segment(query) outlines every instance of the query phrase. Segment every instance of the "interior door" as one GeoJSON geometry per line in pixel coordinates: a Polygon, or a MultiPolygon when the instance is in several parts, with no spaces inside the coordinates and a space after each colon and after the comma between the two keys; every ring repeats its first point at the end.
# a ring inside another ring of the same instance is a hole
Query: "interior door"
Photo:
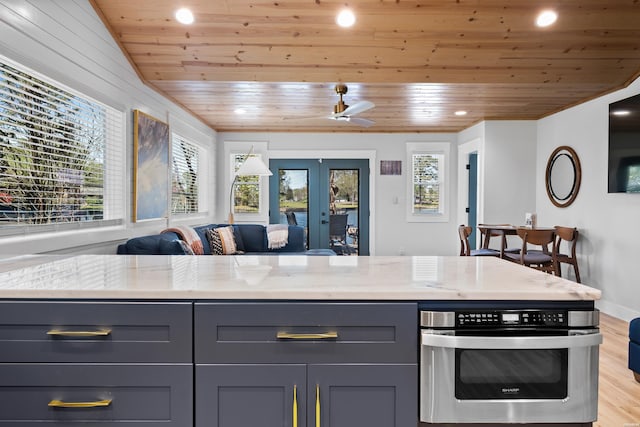
{"type": "Polygon", "coordinates": [[[477,249],[479,245],[477,243],[477,198],[477,153],[470,153],[468,161],[468,205],[467,209],[468,217],[468,223],[472,228],[472,233],[469,238],[471,249],[477,249]]]}
{"type": "Polygon", "coordinates": [[[270,159],[270,169],[274,174],[270,179],[270,223],[296,223],[306,228],[309,249],[320,248],[330,248],[340,255],[369,255],[369,161],[365,159],[270,159]]]}

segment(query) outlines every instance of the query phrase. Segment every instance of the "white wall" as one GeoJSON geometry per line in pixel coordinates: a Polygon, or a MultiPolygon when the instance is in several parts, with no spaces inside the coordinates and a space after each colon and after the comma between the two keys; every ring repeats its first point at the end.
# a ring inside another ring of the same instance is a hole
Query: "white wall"
{"type": "Polygon", "coordinates": [[[539,222],[544,224],[578,226],[580,233],[578,253],[582,283],[602,290],[602,299],[598,306],[606,312],[627,320],[640,316],[640,283],[639,279],[640,253],[640,194],[607,194],[608,149],[608,104],[615,101],[640,93],[640,78],[626,88],[543,119],[538,122],[536,192],[536,206],[539,222]],[[582,165],[582,182],[578,196],[572,205],[566,208],[557,208],[548,200],[544,184],[545,168],[550,154],[557,146],[568,145],[576,151],[582,165]]]}
{"type": "MultiPolygon", "coordinates": [[[[62,233],[53,233],[48,236],[5,238],[0,242],[0,253],[11,254],[57,251],[91,253],[115,253],[115,245],[123,239],[136,235],[159,232],[169,224],[167,219],[135,224],[131,222],[132,157],[133,149],[133,109],[137,109],[169,123],[171,129],[196,142],[210,145],[214,153],[215,132],[187,112],[141,82],[107,29],[86,0],[12,0],[0,2],[0,54],[35,71],[108,105],[126,113],[127,119],[126,135],[127,171],[126,183],[127,187],[126,202],[129,211],[124,226],[108,230],[62,233]]],[[[207,210],[213,212],[212,196],[207,210]]],[[[200,222],[208,222],[204,214],[200,222]]],[[[215,182],[212,176],[210,185],[214,186],[215,182]]],[[[207,163],[213,164],[213,159],[207,159],[207,163]]]]}
{"type": "MultiPolygon", "coordinates": [[[[535,212],[536,198],[536,175],[536,121],[487,121],[474,125],[458,134],[459,151],[458,166],[458,179],[459,183],[457,224],[468,224],[468,217],[464,210],[468,203],[468,176],[465,166],[468,162],[468,154],[474,152],[478,153],[478,188],[477,223],[500,223],[523,224],[526,212],[535,212]]],[[[517,237],[509,237],[513,244],[518,244],[517,237]]]]}
{"type": "MultiPolygon", "coordinates": [[[[423,134],[327,133],[323,134],[311,133],[228,133],[220,132],[218,136],[218,181],[228,186],[228,177],[224,176],[224,155],[221,151],[223,145],[233,141],[240,142],[254,141],[267,142],[269,155],[273,152],[286,152],[289,158],[299,155],[299,158],[316,158],[327,153],[346,152],[352,158],[360,152],[363,158],[368,158],[370,152],[374,152],[375,164],[369,164],[372,175],[371,218],[371,253],[377,255],[457,255],[457,234],[455,214],[457,202],[456,195],[457,188],[456,161],[457,153],[455,149],[456,134],[443,133],[435,134],[423,134]],[[443,142],[452,144],[449,179],[451,183],[452,194],[449,198],[450,220],[444,223],[407,223],[406,218],[406,176],[407,170],[405,146],[407,142],[443,142]],[[379,176],[379,160],[402,160],[402,176],[379,176]]],[[[226,218],[228,202],[226,192],[219,192],[217,200],[218,209],[215,216],[219,222],[226,218]]]]}

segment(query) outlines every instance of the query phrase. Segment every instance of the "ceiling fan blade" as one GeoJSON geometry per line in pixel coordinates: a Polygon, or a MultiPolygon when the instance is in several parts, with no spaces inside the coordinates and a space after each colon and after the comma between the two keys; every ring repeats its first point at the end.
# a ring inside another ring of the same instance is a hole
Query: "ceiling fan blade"
{"type": "Polygon", "coordinates": [[[287,117],[282,117],[282,120],[286,121],[289,120],[312,120],[325,119],[328,117],[326,116],[285,116],[287,117]]]}
{"type": "Polygon", "coordinates": [[[367,128],[370,127],[375,124],[375,122],[371,120],[363,118],[355,117],[350,117],[346,120],[349,122],[357,125],[363,127],[367,128]]]}
{"type": "Polygon", "coordinates": [[[357,102],[356,104],[350,106],[343,111],[340,115],[349,116],[355,115],[373,108],[375,107],[375,104],[369,101],[363,101],[365,100],[357,102]]]}

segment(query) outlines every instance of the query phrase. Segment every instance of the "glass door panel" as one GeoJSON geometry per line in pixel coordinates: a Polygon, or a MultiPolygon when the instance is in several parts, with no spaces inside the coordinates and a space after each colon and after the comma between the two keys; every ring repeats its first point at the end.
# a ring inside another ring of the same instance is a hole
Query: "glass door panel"
{"type": "Polygon", "coordinates": [[[359,186],[360,182],[359,175],[359,169],[329,169],[328,179],[330,224],[329,225],[329,247],[340,255],[358,255],[358,231],[359,186]]]}
{"type": "Polygon", "coordinates": [[[282,224],[299,225],[305,228],[305,234],[308,235],[309,191],[309,171],[306,169],[278,169],[279,187],[279,218],[278,223],[282,224]]]}
{"type": "Polygon", "coordinates": [[[340,255],[369,255],[368,227],[369,229],[368,182],[369,172],[367,159],[270,159],[270,170],[275,174],[270,179],[269,201],[270,205],[270,222],[285,224],[294,222],[305,227],[308,249],[330,248],[340,255]]]}

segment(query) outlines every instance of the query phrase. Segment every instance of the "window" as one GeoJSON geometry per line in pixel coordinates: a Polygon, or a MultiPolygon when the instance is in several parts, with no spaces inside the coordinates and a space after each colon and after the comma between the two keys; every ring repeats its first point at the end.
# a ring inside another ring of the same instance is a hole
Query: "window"
{"type": "Polygon", "coordinates": [[[17,233],[29,226],[36,231],[46,231],[46,225],[55,224],[56,229],[121,223],[124,216],[123,190],[124,186],[124,156],[123,113],[76,93],[19,66],[0,58],[0,225],[2,234],[17,233]]]}
{"type": "Polygon", "coordinates": [[[448,191],[446,175],[449,158],[449,144],[443,143],[408,143],[407,148],[407,161],[409,165],[408,182],[408,222],[443,222],[448,220],[447,200],[446,196],[448,191]]]}
{"type": "Polygon", "coordinates": [[[173,134],[172,147],[172,193],[171,210],[172,214],[190,214],[199,212],[199,151],[198,146],[176,134],[173,134]]]}
{"type": "MultiPolygon", "coordinates": [[[[260,212],[260,176],[256,175],[249,175],[247,176],[237,176],[235,180],[233,191],[233,200],[234,208],[233,212],[238,213],[254,213],[256,214],[260,212]]],[[[234,154],[233,159],[234,171],[237,171],[239,167],[243,164],[247,156],[246,154],[234,154]]],[[[259,155],[251,154],[251,156],[260,157],[259,155]]]]}

